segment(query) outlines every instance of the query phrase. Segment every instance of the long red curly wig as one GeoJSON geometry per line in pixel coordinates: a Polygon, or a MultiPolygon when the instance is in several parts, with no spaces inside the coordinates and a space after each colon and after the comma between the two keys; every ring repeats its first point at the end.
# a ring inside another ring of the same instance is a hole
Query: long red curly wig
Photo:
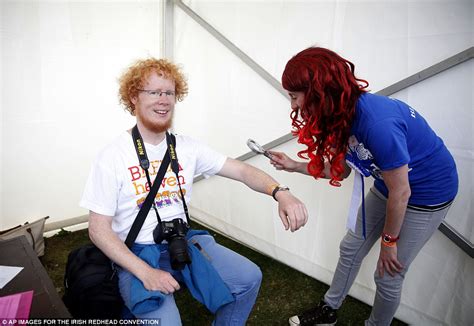
{"type": "Polygon", "coordinates": [[[289,92],[305,92],[303,106],[294,108],[290,115],[292,121],[293,133],[298,136],[298,142],[307,146],[306,150],[297,153],[300,158],[309,159],[308,171],[314,178],[325,177],[330,178],[330,185],[339,186],[344,170],[343,164],[347,148],[347,144],[354,115],[356,102],[360,95],[365,92],[369,84],[365,80],[356,78],[354,74],[355,68],[354,64],[330,50],[319,47],[311,47],[300,52],[289,60],[282,75],[282,86],[289,92]],[[330,176],[323,175],[325,161],[330,161],[330,176]]]}

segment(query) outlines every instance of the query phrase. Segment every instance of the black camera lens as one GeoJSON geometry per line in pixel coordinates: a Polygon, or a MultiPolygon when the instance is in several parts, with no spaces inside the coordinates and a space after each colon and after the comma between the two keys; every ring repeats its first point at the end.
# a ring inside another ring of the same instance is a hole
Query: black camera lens
{"type": "Polygon", "coordinates": [[[186,265],[191,263],[191,259],[188,253],[187,243],[186,239],[182,238],[173,238],[169,243],[170,260],[172,269],[175,270],[182,270],[186,265]]]}
{"type": "Polygon", "coordinates": [[[182,270],[186,264],[191,264],[191,258],[188,252],[187,242],[185,238],[189,227],[182,219],[177,218],[170,221],[159,223],[153,232],[153,235],[155,243],[160,244],[164,240],[168,241],[169,248],[171,267],[175,270],[182,270]]]}

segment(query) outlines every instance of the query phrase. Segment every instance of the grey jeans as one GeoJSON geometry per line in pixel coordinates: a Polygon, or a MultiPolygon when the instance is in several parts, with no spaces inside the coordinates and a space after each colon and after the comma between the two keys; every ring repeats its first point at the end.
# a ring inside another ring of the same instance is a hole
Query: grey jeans
{"type": "MultiPolygon", "coordinates": [[[[374,276],[376,291],[372,312],[365,325],[390,325],[394,315],[399,305],[404,277],[411,263],[424,245],[437,229],[447,213],[449,207],[436,211],[422,212],[411,209],[407,209],[400,233],[400,238],[397,243],[398,253],[398,259],[405,268],[393,277],[387,273],[381,278],[375,270],[374,276]]],[[[362,224],[361,209],[359,209],[355,233],[349,230],[340,244],[340,258],[331,285],[324,298],[325,302],[334,309],[339,309],[357,275],[362,261],[376,241],[380,238],[385,223],[387,199],[373,187],[365,198],[366,216],[366,240],[362,234],[362,224]]]]}

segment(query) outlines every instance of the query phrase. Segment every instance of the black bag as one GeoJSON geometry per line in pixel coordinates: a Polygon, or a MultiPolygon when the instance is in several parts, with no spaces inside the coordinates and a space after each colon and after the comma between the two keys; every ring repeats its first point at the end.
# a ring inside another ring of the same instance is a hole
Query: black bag
{"type": "Polygon", "coordinates": [[[118,276],[115,268],[112,264],[111,260],[104,254],[94,244],[89,244],[74,250],[69,254],[65,272],[64,283],[65,292],[63,300],[73,317],[78,318],[113,319],[120,319],[124,305],[118,286],[118,276]]]}

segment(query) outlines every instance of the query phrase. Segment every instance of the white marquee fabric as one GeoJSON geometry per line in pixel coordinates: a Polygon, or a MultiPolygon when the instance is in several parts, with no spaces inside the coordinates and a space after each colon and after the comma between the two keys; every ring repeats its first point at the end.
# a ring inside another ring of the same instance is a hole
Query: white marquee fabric
{"type": "Polygon", "coordinates": [[[0,177],[1,199],[0,229],[5,229],[49,214],[51,222],[75,217],[88,213],[78,206],[92,160],[100,149],[122,131],[133,125],[134,119],[119,106],[117,92],[118,88],[117,79],[124,68],[138,58],[160,55],[161,3],[153,1],[131,1],[125,2],[108,0],[103,2],[89,1],[80,2],[64,1],[0,1],[1,97],[1,173],[0,177]]]}
{"type": "MultiPolygon", "coordinates": [[[[331,48],[355,62],[357,74],[369,81],[371,90],[375,92],[470,47],[473,39],[472,18],[473,4],[463,1],[446,2],[330,1],[269,2],[261,1],[228,2],[209,1],[184,1],[190,8],[279,80],[286,61],[300,50],[315,44],[331,48]]],[[[192,205],[193,215],[203,222],[262,252],[326,283],[330,283],[338,258],[338,245],[345,232],[345,223],[352,186],[352,178],[338,189],[304,176],[274,171],[263,156],[246,161],[265,170],[290,187],[308,206],[312,218],[304,229],[295,233],[285,232],[278,217],[275,203],[267,197],[255,194],[242,185],[217,177],[196,183],[192,205]]],[[[177,112],[175,131],[195,135],[235,158],[248,151],[245,144],[249,137],[266,144],[290,131],[289,102],[181,10],[176,10],[174,58],[188,69],[191,93],[177,112]]],[[[460,176],[460,193],[447,218],[448,223],[470,241],[474,241],[472,212],[474,155],[473,146],[473,64],[471,60],[393,95],[409,103],[424,115],[442,137],[455,156],[460,176]]],[[[445,324],[465,325],[474,323],[472,308],[474,304],[474,261],[438,231],[413,263],[404,287],[402,301],[397,317],[412,324],[421,325],[445,324]]],[[[375,286],[373,278],[379,248],[375,246],[365,261],[350,294],[372,305],[375,286]]],[[[296,152],[302,148],[295,140],[276,148],[296,156],[296,152]]]]}
{"type": "MultiPolygon", "coordinates": [[[[135,121],[118,105],[116,81],[122,70],[135,59],[163,55],[163,2],[147,0],[133,1],[18,1],[0,2],[0,29],[1,121],[0,230],[47,215],[52,222],[87,214],[78,204],[92,159],[100,148],[135,121]]],[[[471,0],[417,1],[289,1],[200,1],[184,2],[278,80],[288,59],[297,52],[313,44],[329,47],[354,61],[358,75],[368,80],[374,93],[472,46],[474,4],[471,0]]],[[[189,78],[190,94],[183,102],[178,104],[174,128],[176,132],[195,136],[233,158],[248,152],[245,141],[252,138],[263,144],[290,132],[289,102],[179,8],[175,6],[173,51],[175,61],[181,64],[189,78]]],[[[338,244],[345,231],[345,221],[353,179],[347,180],[341,188],[330,187],[324,180],[316,182],[308,177],[274,171],[264,157],[254,157],[247,162],[265,170],[286,185],[307,204],[311,217],[306,227],[295,233],[285,232],[277,215],[276,205],[271,198],[251,192],[243,185],[216,177],[198,182],[195,186],[192,213],[199,220],[262,252],[326,283],[330,282],[338,257],[338,244]]],[[[444,139],[455,156],[460,175],[460,193],[447,218],[448,223],[470,241],[474,242],[472,209],[474,156],[473,117],[473,64],[471,60],[393,95],[408,102],[425,116],[444,139]]],[[[414,262],[408,275],[397,317],[415,325],[474,325],[474,261],[438,231],[414,262]]],[[[365,261],[350,294],[371,305],[374,293],[373,273],[378,253],[375,247],[365,261]]],[[[294,155],[301,147],[294,140],[276,148],[294,155]]]]}

